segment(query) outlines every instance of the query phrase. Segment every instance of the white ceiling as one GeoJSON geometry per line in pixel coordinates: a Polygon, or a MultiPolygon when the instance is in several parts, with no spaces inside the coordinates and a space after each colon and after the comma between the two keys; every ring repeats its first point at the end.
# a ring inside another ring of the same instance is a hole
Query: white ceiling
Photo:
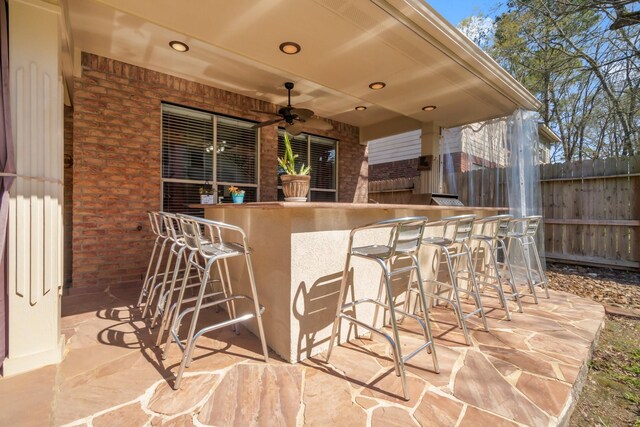
{"type": "Polygon", "coordinates": [[[533,97],[487,57],[480,52],[429,7],[415,0],[71,0],[62,2],[69,20],[74,48],[196,81],[244,95],[282,105],[286,104],[285,80],[295,82],[292,105],[312,109],[320,116],[362,127],[397,119],[410,123],[434,121],[445,128],[509,114],[518,107],[535,108],[533,97]],[[298,55],[284,55],[277,47],[284,41],[295,41],[303,47],[298,55]],[[170,40],[184,41],[191,47],[187,53],[178,53],[167,45],[170,40]],[[380,91],[369,90],[368,83],[384,80],[388,86],[380,91]],[[426,105],[437,105],[436,111],[425,112],[420,109],[426,105]],[[369,108],[363,112],[353,111],[358,104],[369,108]]]}

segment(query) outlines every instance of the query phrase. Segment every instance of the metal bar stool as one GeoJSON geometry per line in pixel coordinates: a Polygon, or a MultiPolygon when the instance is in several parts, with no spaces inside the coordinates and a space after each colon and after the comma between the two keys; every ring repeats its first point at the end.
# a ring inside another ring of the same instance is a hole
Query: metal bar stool
{"type": "Polygon", "coordinates": [[[506,245],[504,241],[508,233],[510,221],[513,217],[509,215],[497,215],[475,220],[475,226],[480,226],[480,232],[471,236],[471,241],[477,241],[478,245],[474,250],[474,263],[476,282],[483,286],[489,286],[497,292],[499,300],[505,312],[507,319],[511,320],[507,299],[516,301],[520,312],[524,312],[507,252],[506,245]],[[504,287],[505,283],[509,285],[512,293],[505,293],[504,287]]]}
{"type": "Polygon", "coordinates": [[[524,267],[528,286],[535,303],[538,304],[538,298],[536,292],[536,287],[542,287],[545,291],[546,298],[550,298],[547,283],[547,279],[541,264],[539,254],[535,240],[536,233],[542,220],[542,216],[535,215],[511,220],[509,232],[507,234],[508,241],[507,250],[513,266],[513,256],[512,251],[514,241],[516,246],[520,248],[524,263],[524,267]],[[532,267],[531,256],[533,256],[536,264],[535,268],[532,267]]]}
{"type": "Polygon", "coordinates": [[[159,274],[160,267],[162,264],[164,256],[164,251],[167,244],[170,241],[168,233],[161,227],[162,221],[160,212],[147,211],[150,222],[151,230],[156,237],[155,238],[154,244],[142,288],[138,299],[137,306],[141,306],[145,301],[145,315],[146,313],[148,296],[159,274]],[[156,257],[156,252],[159,255],[156,257]]]}
{"type": "MultiPolygon", "coordinates": [[[[163,217],[165,225],[170,237],[173,241],[170,251],[170,258],[172,253],[176,258],[170,283],[167,290],[166,287],[169,275],[168,275],[171,258],[167,263],[167,270],[165,274],[163,282],[156,286],[154,290],[160,288],[157,292],[159,296],[156,309],[152,318],[151,327],[153,328],[159,317],[161,320],[156,340],[156,346],[160,345],[164,336],[164,332],[168,329],[172,315],[175,310],[177,305],[173,300],[174,293],[181,291],[181,286],[176,286],[179,282],[181,283],[184,278],[185,271],[182,262],[186,265],[188,261],[188,248],[182,233],[180,221],[177,215],[168,213],[163,213],[163,217]]],[[[188,281],[184,289],[195,288],[200,288],[202,279],[202,272],[195,268],[196,272],[187,277],[188,281]]],[[[219,279],[209,278],[210,285],[216,282],[222,283],[223,294],[226,290],[223,275],[220,269],[220,263],[215,263],[218,267],[219,279]]],[[[196,297],[182,298],[182,304],[193,302],[198,298],[196,297]]],[[[229,304],[226,305],[231,316],[231,310],[229,304]]],[[[236,329],[236,333],[239,333],[239,329],[236,329]]]]}
{"type": "MultiPolygon", "coordinates": [[[[463,331],[467,345],[471,345],[466,319],[476,314],[481,317],[484,329],[488,331],[487,323],[473,266],[473,262],[470,248],[468,244],[472,233],[475,215],[462,215],[444,218],[439,221],[426,224],[428,228],[442,227],[442,235],[435,237],[427,237],[422,240],[423,245],[435,247],[437,260],[435,276],[434,280],[426,281],[436,288],[432,291],[427,292],[427,297],[433,298],[434,305],[438,305],[438,302],[443,301],[449,304],[453,307],[458,325],[463,331]],[[473,298],[476,308],[468,313],[464,313],[460,296],[461,292],[473,298]],[[439,267],[442,262],[442,255],[444,255],[450,283],[442,282],[438,280],[439,267]],[[460,279],[467,282],[466,288],[461,288],[459,284],[460,279]],[[460,258],[467,264],[466,268],[461,269],[460,258]]],[[[409,291],[416,292],[411,287],[409,291]]]]}
{"type": "Polygon", "coordinates": [[[173,341],[184,352],[173,387],[178,390],[185,370],[190,364],[197,339],[206,333],[228,326],[232,326],[251,319],[256,319],[265,362],[269,360],[268,353],[261,316],[265,308],[259,304],[247,236],[243,230],[239,227],[223,223],[185,215],[179,215],[183,238],[189,253],[186,270],[177,300],[166,345],[162,357],[165,358],[173,341]],[[229,279],[227,258],[244,256],[250,284],[251,295],[233,294],[231,282],[227,279],[223,284],[223,290],[206,293],[213,264],[222,262],[226,271],[226,278],[229,279]],[[228,303],[231,311],[229,320],[205,326],[196,331],[198,318],[202,309],[228,303]],[[202,277],[194,306],[181,310],[188,277],[193,268],[201,272],[202,277]],[[179,336],[180,326],[185,316],[192,313],[192,318],[184,345],[179,336]],[[238,300],[247,300],[252,304],[252,311],[237,316],[234,302],[238,300]],[[223,238],[223,231],[241,236],[242,243],[226,242],[223,238]]]}
{"type": "MultiPolygon", "coordinates": [[[[169,252],[165,270],[162,281],[154,286],[149,297],[150,304],[152,304],[156,295],[158,296],[155,311],[152,313],[150,327],[153,328],[160,317],[161,321],[161,326],[157,336],[156,345],[160,345],[162,341],[163,335],[168,326],[168,317],[169,309],[172,305],[173,294],[180,289],[175,285],[184,278],[185,266],[188,259],[187,254],[187,247],[183,237],[178,216],[171,213],[162,212],[161,215],[170,239],[172,243],[169,252]],[[170,281],[168,289],[166,285],[170,281]],[[175,263],[172,262],[175,256],[175,263]]],[[[187,288],[199,286],[201,279],[201,272],[197,270],[188,277],[188,281],[187,288]]]]}
{"type": "Polygon", "coordinates": [[[439,374],[439,366],[428,317],[428,309],[426,305],[426,299],[422,299],[423,316],[421,317],[396,308],[393,299],[391,280],[393,276],[404,273],[408,273],[410,282],[415,272],[419,290],[424,295],[421,275],[417,256],[427,218],[423,217],[412,217],[378,222],[353,229],[350,234],[346,262],[342,277],[336,317],[334,322],[326,359],[329,363],[335,339],[342,319],[385,338],[392,348],[396,375],[401,377],[404,398],[410,400],[404,366],[406,361],[424,349],[431,352],[435,372],[439,374]],[[386,302],[381,301],[381,295],[376,299],[367,297],[347,303],[343,303],[345,296],[347,280],[352,257],[357,257],[377,263],[383,271],[382,285],[386,291],[386,302]],[[425,342],[407,356],[402,355],[396,312],[412,318],[418,322],[422,329],[425,342]],[[369,324],[356,318],[355,306],[366,303],[373,304],[389,311],[392,336],[376,325],[374,316],[374,325],[369,324]],[[353,247],[354,238],[359,232],[376,229],[389,229],[390,233],[388,243],[384,245],[375,245],[353,247]],[[392,264],[400,258],[408,258],[412,264],[406,267],[393,269],[392,264]],[[349,309],[353,309],[353,315],[347,314],[349,309]]]}

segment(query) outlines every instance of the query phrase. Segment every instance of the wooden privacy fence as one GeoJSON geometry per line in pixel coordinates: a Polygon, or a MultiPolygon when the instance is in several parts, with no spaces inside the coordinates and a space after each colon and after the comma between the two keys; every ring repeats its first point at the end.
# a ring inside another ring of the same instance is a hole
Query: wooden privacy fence
{"type": "Polygon", "coordinates": [[[614,267],[640,269],[640,156],[625,158],[598,159],[571,163],[542,165],[541,170],[541,192],[545,229],[545,245],[547,258],[553,260],[614,267]]]}
{"type": "Polygon", "coordinates": [[[373,203],[394,204],[410,204],[414,186],[414,178],[399,178],[395,179],[391,179],[378,181],[369,181],[369,202],[373,203]]]}

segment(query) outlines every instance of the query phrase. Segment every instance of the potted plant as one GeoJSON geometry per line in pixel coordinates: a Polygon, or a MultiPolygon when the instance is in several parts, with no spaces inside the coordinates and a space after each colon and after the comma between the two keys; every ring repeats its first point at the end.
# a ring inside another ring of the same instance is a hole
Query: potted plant
{"type": "Polygon", "coordinates": [[[216,204],[216,191],[212,185],[207,182],[205,185],[199,188],[200,200],[201,204],[216,204]]]}
{"type": "Polygon", "coordinates": [[[234,203],[239,204],[243,203],[244,195],[246,190],[242,190],[237,187],[231,185],[228,189],[232,196],[233,202],[234,203]]]}
{"type": "Polygon", "coordinates": [[[286,131],[284,134],[285,150],[283,158],[278,158],[279,167],[285,172],[280,177],[282,184],[283,192],[285,196],[285,201],[299,201],[303,202],[307,200],[307,195],[309,191],[310,183],[310,167],[302,164],[297,171],[295,167],[295,159],[299,156],[293,154],[289,137],[286,131]]]}

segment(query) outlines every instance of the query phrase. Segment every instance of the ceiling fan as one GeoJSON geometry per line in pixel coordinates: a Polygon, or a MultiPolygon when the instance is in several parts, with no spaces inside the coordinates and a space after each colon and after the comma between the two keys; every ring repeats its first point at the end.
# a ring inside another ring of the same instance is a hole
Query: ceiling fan
{"type": "Polygon", "coordinates": [[[294,87],[294,83],[287,81],[284,85],[288,92],[288,105],[279,109],[277,113],[257,110],[250,111],[266,114],[278,116],[278,118],[255,124],[252,128],[259,128],[279,123],[285,121],[285,129],[290,135],[295,136],[301,133],[303,126],[323,130],[330,130],[333,128],[331,124],[322,120],[311,117],[315,114],[312,110],[301,108],[295,108],[291,106],[291,91],[294,87]]]}

